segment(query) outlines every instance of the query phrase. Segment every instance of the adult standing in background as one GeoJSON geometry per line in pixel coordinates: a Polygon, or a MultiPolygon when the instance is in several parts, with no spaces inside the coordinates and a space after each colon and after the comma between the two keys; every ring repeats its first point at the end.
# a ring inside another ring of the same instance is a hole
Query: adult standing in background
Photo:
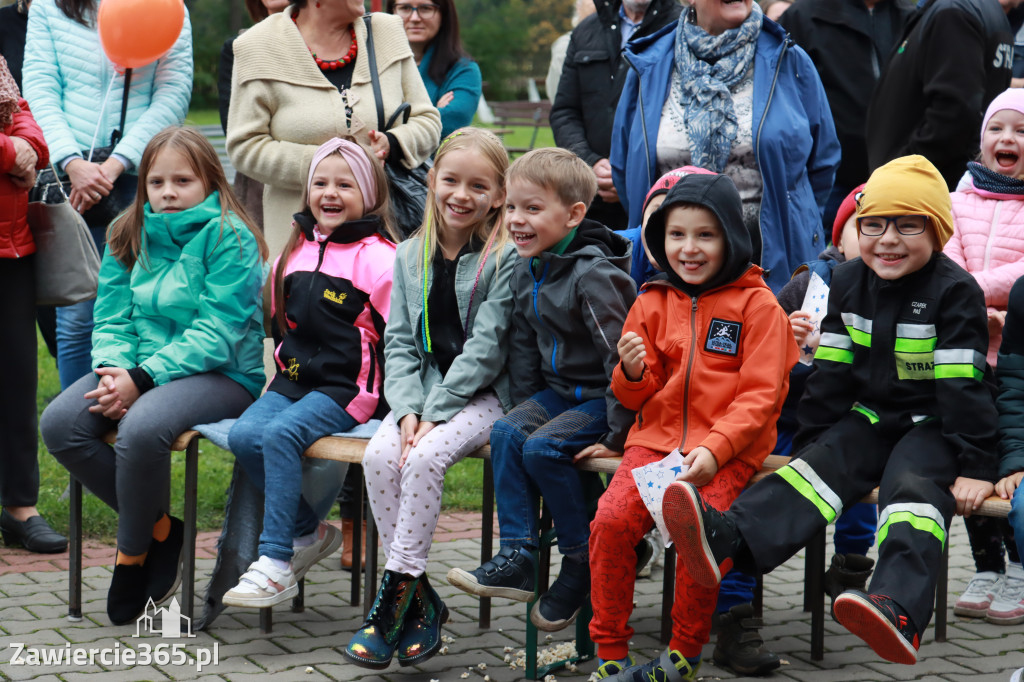
{"type": "Polygon", "coordinates": [[[823,222],[830,232],[839,205],[853,188],[865,182],[869,174],[865,134],[868,105],[878,79],[913,8],[911,0],[796,0],[777,21],[808,54],[816,66],[828,99],[842,153],[841,161],[826,209],[823,222]]]}
{"type": "Polygon", "coordinates": [[[550,115],[550,122],[556,145],[574,152],[593,167],[598,179],[598,194],[586,215],[616,230],[639,225],[639,220],[628,220],[613,181],[609,158],[616,108],[629,68],[622,55],[623,49],[629,41],[651,35],[669,24],[674,25],[681,11],[679,0],[595,0],[596,12],[582,21],[572,32],[561,77],[550,115]]]}
{"type": "MultiPolygon", "coordinates": [[[[565,61],[566,55],[571,37],[572,30],[557,37],[551,47],[552,55],[547,76],[545,80],[546,96],[550,101],[554,102],[565,61]]],[[[577,27],[581,21],[595,12],[594,0],[576,0],[571,23],[573,30],[577,27]]]]}
{"type": "Polygon", "coordinates": [[[967,164],[979,150],[978,133],[984,111],[993,98],[1010,85],[1013,57],[1013,36],[1006,13],[1018,5],[1021,0],[926,0],[911,17],[898,40],[898,46],[882,73],[867,113],[867,146],[869,169],[873,170],[895,158],[915,154],[923,155],[938,169],[950,190],[954,190],[967,164]]]}
{"type": "MultiPolygon", "coordinates": [[[[133,69],[124,129],[108,159],[98,163],[89,160],[91,150],[111,145],[111,133],[119,127],[124,76],[103,54],[96,26],[97,0],[34,0],[30,7],[23,70],[24,94],[43,132],[55,166],[71,180],[70,204],[84,216],[99,250],[103,250],[108,219],[90,210],[110,194],[115,205],[125,207],[135,196],[138,183],[136,167],[149,140],[164,127],[182,123],[187,113],[191,95],[193,71],[191,31],[187,10],[181,34],[166,55],[150,65],[133,69]]],[[[93,300],[57,309],[58,371],[62,390],[91,371],[93,300]]]]}
{"type": "Polygon", "coordinates": [[[420,74],[431,101],[439,110],[442,124],[441,139],[460,127],[471,125],[482,91],[482,77],[479,67],[464,50],[461,42],[457,12],[453,0],[423,1],[387,0],[387,12],[400,17],[420,74]]]}
{"type": "Polygon", "coordinates": [[[4,56],[9,71],[19,88],[23,88],[22,79],[22,69],[29,8],[31,0],[17,0],[13,4],[0,8],[0,56],[4,56]]]}
{"type": "Polygon", "coordinates": [[[409,119],[385,133],[379,132],[375,96],[371,85],[363,0],[290,0],[290,6],[280,13],[269,16],[236,39],[226,149],[235,168],[264,184],[264,228],[272,259],[281,252],[291,230],[292,216],[303,209],[303,194],[310,162],[318,146],[330,138],[350,136],[373,150],[378,159],[398,161],[410,169],[420,165],[435,151],[440,140],[441,123],[438,111],[432,104],[418,71],[400,19],[380,12],[372,15],[374,46],[386,121],[404,101],[412,105],[409,119]]]}
{"type": "Polygon", "coordinates": [[[826,96],[810,58],[751,1],[694,0],[676,24],[626,46],[626,57],[636,68],[627,74],[613,129],[611,158],[614,180],[632,224],[640,224],[645,196],[656,178],[674,168],[691,165],[730,175],[741,194],[744,217],[754,248],[754,262],[762,266],[767,283],[777,293],[800,265],[816,258],[825,245],[822,216],[839,161],[840,150],[826,96]]]}

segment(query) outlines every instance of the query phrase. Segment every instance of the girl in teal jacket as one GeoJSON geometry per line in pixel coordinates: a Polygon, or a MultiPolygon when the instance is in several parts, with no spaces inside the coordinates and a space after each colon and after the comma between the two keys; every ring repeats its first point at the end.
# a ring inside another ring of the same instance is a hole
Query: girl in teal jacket
{"type": "Polygon", "coordinates": [[[159,132],[145,148],[139,167],[140,185],[135,203],[112,223],[100,271],[92,360],[95,374],[85,375],[60,394],[42,414],[40,427],[45,446],[79,481],[119,514],[117,555],[107,601],[108,616],[115,625],[135,622],[151,598],[157,605],[174,594],[180,580],[183,522],[168,515],[165,507],[170,475],[170,447],[177,436],[194,425],[239,416],[258,394],[263,385],[261,296],[267,248],[231,191],[213,147],[194,129],[172,127],[159,132]],[[104,434],[117,429],[116,444],[104,443],[104,434]]]}

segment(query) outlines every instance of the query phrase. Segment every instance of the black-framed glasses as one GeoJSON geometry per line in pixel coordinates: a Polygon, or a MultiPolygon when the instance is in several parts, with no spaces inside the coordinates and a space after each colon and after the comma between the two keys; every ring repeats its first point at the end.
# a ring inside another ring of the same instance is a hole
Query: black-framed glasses
{"type": "Polygon", "coordinates": [[[859,231],[863,236],[880,237],[885,233],[890,224],[894,225],[899,235],[910,236],[921,234],[926,230],[928,223],[928,216],[922,215],[903,215],[901,216],[876,216],[858,217],[857,222],[859,231]]]}
{"type": "Polygon", "coordinates": [[[404,19],[410,18],[414,12],[423,20],[428,20],[434,17],[439,10],[439,6],[435,4],[427,4],[415,5],[403,3],[394,5],[394,13],[404,19]]]}

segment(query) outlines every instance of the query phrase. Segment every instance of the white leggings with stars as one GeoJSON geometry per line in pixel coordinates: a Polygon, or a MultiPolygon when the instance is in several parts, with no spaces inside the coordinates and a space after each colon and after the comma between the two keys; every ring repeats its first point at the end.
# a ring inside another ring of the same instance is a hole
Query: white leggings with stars
{"type": "Polygon", "coordinates": [[[386,560],[385,569],[416,576],[424,573],[434,531],[439,517],[445,473],[452,465],[488,442],[492,426],[504,413],[494,392],[486,391],[478,394],[448,422],[439,424],[422,438],[418,445],[411,451],[403,468],[398,468],[401,452],[400,431],[393,414],[389,413],[366,447],[363,462],[366,490],[377,527],[382,539],[386,560]]]}

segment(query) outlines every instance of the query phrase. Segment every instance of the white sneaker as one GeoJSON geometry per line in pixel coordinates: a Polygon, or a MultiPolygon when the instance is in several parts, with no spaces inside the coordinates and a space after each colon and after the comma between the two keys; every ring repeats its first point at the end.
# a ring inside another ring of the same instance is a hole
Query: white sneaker
{"type": "Polygon", "coordinates": [[[226,605],[253,608],[262,608],[272,606],[294,597],[298,592],[297,580],[290,565],[283,569],[277,567],[273,560],[266,556],[260,556],[258,560],[250,565],[248,571],[242,575],[239,584],[223,595],[222,602],[226,605]]]}
{"type": "Polygon", "coordinates": [[[1020,668],[1015,671],[1011,676],[1009,682],[1024,682],[1024,668],[1020,668]]]}
{"type": "Polygon", "coordinates": [[[329,556],[339,549],[342,543],[342,534],[340,530],[328,523],[321,521],[318,526],[315,539],[312,543],[306,546],[293,548],[292,568],[296,581],[301,580],[309,569],[316,563],[329,556]]]}
{"type": "Polygon", "coordinates": [[[644,566],[639,569],[637,573],[637,577],[644,578],[651,576],[652,570],[656,563],[660,558],[664,550],[660,533],[656,527],[645,535],[644,540],[651,547],[651,556],[644,566]]]}
{"type": "Polygon", "coordinates": [[[991,623],[1001,625],[1012,625],[1024,622],[1024,568],[1020,565],[1010,564],[999,589],[986,612],[986,620],[991,623]]]}
{"type": "Polygon", "coordinates": [[[953,610],[956,615],[982,618],[986,617],[989,608],[1003,581],[1003,576],[995,571],[977,572],[969,583],[966,590],[959,596],[953,610]]]}

